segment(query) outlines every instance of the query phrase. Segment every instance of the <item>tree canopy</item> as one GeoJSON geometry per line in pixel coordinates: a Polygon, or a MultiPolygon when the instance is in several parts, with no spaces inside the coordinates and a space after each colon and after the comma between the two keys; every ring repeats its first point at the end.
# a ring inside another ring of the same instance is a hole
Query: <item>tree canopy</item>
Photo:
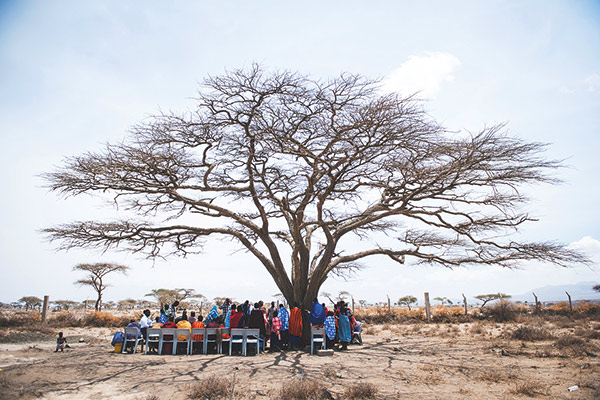
{"type": "Polygon", "coordinates": [[[533,218],[521,210],[527,199],[521,193],[522,185],[558,181],[550,174],[561,162],[541,157],[546,145],[509,136],[502,125],[489,126],[474,134],[450,132],[429,117],[416,98],[381,93],[377,83],[356,75],[344,74],[331,80],[317,80],[291,72],[269,72],[257,66],[206,79],[197,97],[195,109],[187,113],[161,113],[131,128],[131,136],[121,143],[109,144],[101,150],[67,158],[62,168],[44,175],[50,189],[66,196],[96,193],[112,193],[115,203],[133,216],[113,221],[78,221],[44,229],[50,240],[59,242],[59,249],[78,247],[118,248],[158,257],[201,252],[208,237],[221,237],[238,243],[263,264],[289,303],[309,305],[331,273],[345,273],[359,267],[367,256],[385,256],[402,265],[408,256],[416,262],[452,267],[460,265],[498,265],[510,267],[523,260],[537,260],[563,265],[588,261],[584,256],[556,242],[518,242],[511,235],[533,218]]]}

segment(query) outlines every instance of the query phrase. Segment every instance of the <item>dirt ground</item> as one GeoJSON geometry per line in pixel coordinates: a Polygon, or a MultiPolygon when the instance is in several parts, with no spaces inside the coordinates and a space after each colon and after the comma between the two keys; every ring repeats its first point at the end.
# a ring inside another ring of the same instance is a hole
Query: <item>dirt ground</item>
{"type": "MultiPolygon", "coordinates": [[[[600,398],[600,356],[594,357],[600,346],[600,339],[593,336],[573,348],[564,343],[558,347],[555,336],[547,340],[518,340],[511,336],[518,324],[477,323],[457,324],[418,324],[378,325],[365,328],[363,345],[353,345],[345,352],[336,351],[333,356],[312,356],[307,352],[264,353],[259,356],[232,356],[218,355],[166,356],[135,354],[114,354],[110,341],[114,328],[63,328],[71,348],[64,353],[54,353],[55,339],[46,335],[36,342],[26,335],[27,343],[0,343],[0,399],[116,399],[147,400],[159,398],[188,399],[191,385],[210,375],[226,376],[236,380],[237,399],[266,399],[279,398],[279,387],[295,376],[322,381],[333,398],[348,398],[347,387],[367,381],[377,387],[376,399],[517,399],[521,398],[584,399],[600,398]],[[577,390],[568,392],[568,387],[579,385],[577,390]]],[[[600,322],[592,321],[584,323],[583,329],[593,333],[600,331],[600,322]]],[[[558,331],[553,328],[552,335],[574,335],[575,329],[564,328],[558,331]]],[[[20,333],[3,331],[2,336],[16,338],[20,333]]]]}

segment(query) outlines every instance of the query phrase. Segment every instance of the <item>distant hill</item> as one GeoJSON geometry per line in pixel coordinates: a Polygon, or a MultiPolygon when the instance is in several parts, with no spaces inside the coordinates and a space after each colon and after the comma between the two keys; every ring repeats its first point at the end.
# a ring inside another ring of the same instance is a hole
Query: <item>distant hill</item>
{"type": "Polygon", "coordinates": [[[533,291],[537,296],[539,301],[544,302],[549,302],[568,301],[568,298],[565,292],[569,292],[573,300],[589,300],[600,299],[600,293],[593,290],[592,287],[600,283],[598,282],[581,282],[576,284],[552,286],[550,285],[530,290],[529,292],[518,295],[513,295],[511,299],[513,301],[526,301],[532,303],[534,300],[532,293],[533,291]]]}

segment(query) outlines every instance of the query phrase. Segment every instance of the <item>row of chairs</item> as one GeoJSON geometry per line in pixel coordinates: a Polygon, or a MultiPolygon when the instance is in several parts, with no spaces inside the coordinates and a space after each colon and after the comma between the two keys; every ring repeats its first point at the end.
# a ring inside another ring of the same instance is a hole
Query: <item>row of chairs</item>
{"type": "MultiPolygon", "coordinates": [[[[223,343],[229,343],[229,356],[232,352],[233,344],[241,344],[242,354],[246,357],[248,346],[256,346],[256,355],[260,354],[260,347],[264,344],[264,340],[260,337],[260,333],[259,329],[247,328],[220,328],[221,339],[218,338],[218,328],[195,328],[191,329],[173,328],[148,328],[147,334],[149,338],[145,341],[144,354],[147,354],[150,344],[157,344],[158,354],[163,354],[163,348],[165,343],[172,343],[172,355],[176,354],[179,343],[186,343],[186,354],[191,355],[194,349],[194,344],[202,344],[202,354],[208,354],[208,344],[215,343],[218,354],[222,354],[223,347],[223,343]],[[186,340],[178,340],[180,336],[185,336],[186,340]],[[223,335],[229,335],[229,338],[223,338],[223,335]]],[[[134,327],[130,328],[125,328],[124,340],[122,352],[126,353],[128,343],[133,345],[133,353],[135,353],[138,346],[144,343],[142,338],[137,335],[137,328],[134,327]]],[[[313,328],[311,331],[311,340],[310,353],[313,354],[317,345],[326,350],[325,329],[313,328]]]]}
{"type": "MultiPolygon", "coordinates": [[[[190,330],[183,328],[148,328],[147,333],[148,338],[145,342],[144,354],[146,355],[151,344],[157,344],[158,354],[163,354],[163,349],[166,344],[171,344],[172,348],[171,354],[175,355],[180,344],[185,342],[185,348],[186,354],[191,354],[196,346],[201,345],[202,354],[207,354],[209,344],[214,343],[218,354],[222,354],[223,348],[223,343],[229,343],[229,355],[232,354],[233,345],[240,344],[243,356],[247,356],[247,347],[256,347],[256,355],[259,355],[261,343],[264,345],[259,329],[225,328],[194,328],[190,330]],[[223,335],[229,335],[229,338],[223,338],[223,335]],[[180,340],[181,336],[185,336],[185,340],[180,340]],[[217,337],[220,329],[221,338],[217,337]]],[[[138,332],[136,327],[125,328],[123,348],[122,353],[127,352],[128,345],[133,345],[133,353],[135,353],[138,345],[144,344],[143,338],[138,337],[138,332]]]]}

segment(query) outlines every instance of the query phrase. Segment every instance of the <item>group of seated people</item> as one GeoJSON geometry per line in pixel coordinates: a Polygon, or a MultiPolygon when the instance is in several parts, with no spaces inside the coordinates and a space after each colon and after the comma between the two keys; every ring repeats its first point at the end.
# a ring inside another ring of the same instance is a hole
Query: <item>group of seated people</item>
{"type": "MultiPolygon", "coordinates": [[[[270,307],[266,307],[262,301],[253,304],[248,301],[236,305],[228,298],[218,307],[214,305],[204,319],[201,314],[191,311],[189,315],[185,308],[180,315],[177,314],[179,302],[162,306],[158,315],[152,320],[150,310],[145,309],[139,323],[132,319],[127,328],[136,327],[138,331],[138,338],[143,338],[147,343],[148,337],[148,328],[174,328],[187,329],[208,328],[252,328],[260,330],[261,349],[265,349],[268,342],[270,352],[281,351],[288,349],[296,350],[301,348],[303,323],[302,318],[302,310],[295,303],[289,311],[281,303],[277,308],[275,302],[271,302],[270,307]]],[[[356,321],[346,302],[340,301],[334,305],[333,310],[329,310],[315,298],[311,310],[305,310],[308,314],[308,318],[312,327],[324,328],[327,349],[331,349],[336,346],[345,351],[352,340],[354,332],[360,332],[361,326],[360,322],[356,321]]],[[[195,346],[199,346],[203,335],[194,335],[193,340],[195,346]]],[[[181,335],[176,339],[181,342],[187,342],[188,336],[181,335]]],[[[154,347],[148,347],[148,351],[157,353],[157,345],[153,343],[154,347]]],[[[168,346],[162,353],[168,353],[172,352],[172,347],[168,346]]],[[[223,339],[229,339],[229,334],[222,334],[223,339]]]]}

